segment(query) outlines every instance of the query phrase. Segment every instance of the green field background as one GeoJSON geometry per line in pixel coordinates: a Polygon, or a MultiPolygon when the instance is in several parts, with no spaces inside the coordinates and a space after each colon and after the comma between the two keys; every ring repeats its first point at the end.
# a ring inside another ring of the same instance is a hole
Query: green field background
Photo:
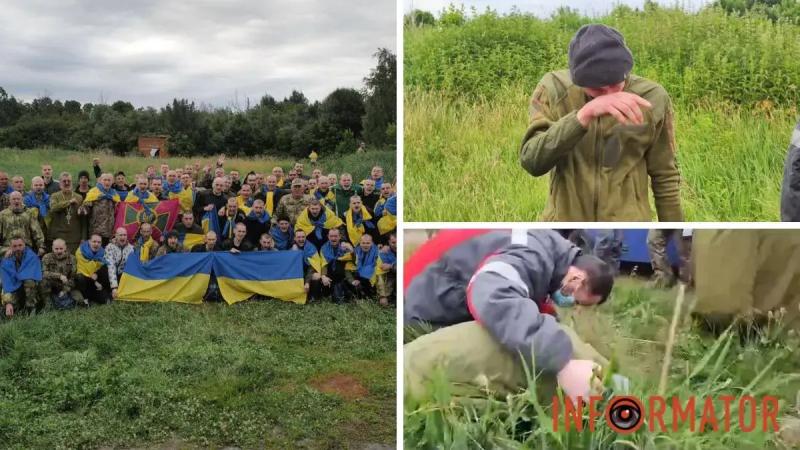
{"type": "Polygon", "coordinates": [[[519,13],[503,16],[490,12],[471,17],[463,23],[405,28],[405,94],[404,99],[405,219],[411,221],[537,221],[548,194],[548,177],[534,178],[522,169],[517,158],[528,120],[528,101],[537,82],[546,71],[567,68],[567,43],[582,24],[599,21],[621,30],[635,58],[634,73],[662,84],[672,96],[676,113],[677,158],[682,177],[681,198],[687,221],[778,221],[779,197],[784,157],[797,117],[797,105],[800,98],[800,27],[753,16],[733,17],[712,9],[695,13],[650,6],[643,12],[620,6],[607,16],[591,20],[565,10],[546,20],[519,13]]]}

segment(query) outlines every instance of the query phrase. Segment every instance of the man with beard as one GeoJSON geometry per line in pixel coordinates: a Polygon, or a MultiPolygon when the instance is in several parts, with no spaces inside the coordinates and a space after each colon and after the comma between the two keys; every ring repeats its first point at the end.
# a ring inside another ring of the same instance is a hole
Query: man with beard
{"type": "Polygon", "coordinates": [[[65,240],[57,238],[52,242],[52,253],[45,254],[42,259],[42,268],[43,276],[41,286],[44,302],[49,297],[54,298],[53,305],[60,309],[73,306],[69,304],[64,304],[64,300],[71,298],[76,303],[85,305],[87,303],[83,298],[82,294],[76,289],[75,282],[77,271],[77,262],[75,256],[69,252],[65,240]]]}
{"type": "Polygon", "coordinates": [[[162,179],[160,177],[156,177],[151,180],[149,185],[149,189],[152,194],[156,199],[157,201],[168,200],[168,194],[164,192],[162,179]]]}
{"type": "Polygon", "coordinates": [[[291,248],[294,234],[290,221],[287,217],[279,217],[276,226],[272,226],[270,230],[270,236],[274,239],[276,250],[288,250],[291,248]]]}
{"type": "Polygon", "coordinates": [[[196,194],[193,210],[196,219],[201,218],[205,212],[210,211],[215,208],[219,211],[223,209],[226,206],[228,198],[223,192],[224,184],[224,180],[221,178],[214,178],[211,190],[199,191],[196,194]]]}
{"type": "Polygon", "coordinates": [[[380,306],[388,306],[391,299],[396,298],[396,260],[396,236],[392,234],[388,238],[388,243],[379,253],[376,282],[376,289],[379,300],[380,306]]]}
{"type": "Polygon", "coordinates": [[[258,246],[258,241],[263,234],[268,234],[270,229],[270,216],[265,210],[263,201],[259,199],[254,201],[252,209],[245,219],[244,224],[246,225],[247,233],[246,239],[254,246],[258,246]]]}
{"type": "Polygon", "coordinates": [[[298,218],[307,207],[312,199],[312,197],[304,193],[304,181],[300,179],[296,179],[292,181],[290,195],[285,195],[281,198],[275,213],[274,217],[289,217],[290,223],[295,224],[298,218]]]}
{"type": "Polygon", "coordinates": [[[45,217],[46,219],[50,206],[50,196],[45,190],[45,185],[44,180],[40,177],[34,177],[32,180],[32,190],[25,194],[23,198],[23,202],[28,211],[36,217],[42,230],[46,235],[45,217]]]}
{"type": "Polygon", "coordinates": [[[279,250],[275,246],[274,240],[270,234],[264,232],[261,236],[258,242],[258,246],[257,251],[266,251],[270,252],[279,250]]]}
{"type": "Polygon", "coordinates": [[[47,240],[53,242],[59,238],[63,239],[67,245],[67,254],[72,254],[76,249],[85,236],[86,230],[86,225],[84,220],[79,215],[79,210],[83,202],[83,198],[78,194],[72,191],[72,176],[67,172],[62,172],[59,177],[61,190],[51,195],[50,200],[50,223],[47,229],[47,240]]]}
{"type": "Polygon", "coordinates": [[[356,195],[360,195],[362,192],[361,186],[354,186],[351,174],[347,173],[344,173],[340,175],[339,185],[333,187],[335,198],[335,202],[336,206],[335,213],[339,215],[343,214],[349,207],[350,198],[356,195]]]}
{"type": "Polygon", "coordinates": [[[232,253],[238,253],[250,251],[253,249],[253,245],[246,239],[247,230],[244,223],[239,222],[235,224],[234,228],[233,237],[225,240],[222,245],[222,249],[230,251],[232,253]]]}
{"type": "Polygon", "coordinates": [[[25,245],[24,239],[19,235],[15,235],[10,240],[10,247],[4,254],[4,258],[0,264],[0,273],[2,277],[2,302],[5,308],[6,317],[13,317],[15,312],[25,312],[34,313],[40,311],[43,305],[40,296],[40,289],[39,284],[42,279],[42,275],[40,262],[35,252],[25,245]]]}
{"type": "Polygon", "coordinates": [[[22,195],[20,192],[12,192],[9,196],[10,207],[0,212],[0,254],[6,253],[10,247],[12,237],[21,237],[27,247],[32,247],[40,256],[45,254],[45,244],[44,235],[37,219],[32,216],[24,207],[22,195]]]}
{"type": "Polygon", "coordinates": [[[133,244],[135,250],[139,252],[140,261],[146,262],[155,257],[158,250],[159,244],[152,235],[153,229],[150,223],[144,222],[146,223],[141,223],[137,235],[134,240],[133,244]]]}
{"type": "MultiPolygon", "coordinates": [[[[112,188],[112,177],[110,173],[103,173],[100,177],[96,186],[90,189],[87,193],[83,203],[83,207],[89,209],[89,234],[96,234],[100,236],[104,243],[109,242],[114,233],[115,211],[115,206],[121,200],[118,193],[112,188]]],[[[130,193],[127,198],[130,199],[130,193]]]]}
{"type": "Polygon", "coordinates": [[[184,248],[180,244],[178,233],[174,230],[170,230],[165,236],[164,243],[159,249],[156,255],[158,257],[163,256],[167,254],[178,253],[184,252],[184,248]]]}
{"type": "Polygon", "coordinates": [[[266,178],[266,182],[262,189],[254,197],[263,201],[265,206],[265,210],[272,216],[275,214],[275,209],[283,195],[287,192],[277,186],[277,178],[273,175],[271,175],[266,178]]]}
{"type": "Polygon", "coordinates": [[[340,227],[344,223],[329,209],[324,207],[317,199],[310,200],[307,208],[299,216],[295,224],[295,229],[304,231],[308,241],[314,244],[316,248],[320,248],[327,240],[327,230],[340,227]]]}
{"type": "Polygon", "coordinates": [[[59,182],[53,179],[53,172],[51,164],[45,164],[41,166],[42,177],[44,184],[44,191],[48,193],[48,194],[52,194],[60,190],[59,182]]]}
{"type": "Polygon", "coordinates": [[[124,227],[120,227],[116,231],[114,239],[105,247],[104,253],[104,257],[107,267],[107,271],[112,298],[116,299],[119,281],[129,257],[135,250],[134,246],[129,243],[128,238],[127,231],[124,227]]]}
{"type": "Polygon", "coordinates": [[[109,273],[105,258],[105,253],[102,246],[102,237],[98,234],[92,234],[88,241],[84,241],[79,247],[75,254],[77,265],[76,287],[80,290],[82,296],[90,302],[102,304],[111,302],[111,290],[109,282],[109,273]]]}
{"type": "Polygon", "coordinates": [[[319,282],[314,284],[316,291],[310,292],[310,296],[316,299],[330,294],[335,304],[340,304],[346,302],[350,289],[348,283],[346,265],[353,259],[353,247],[347,243],[342,241],[340,230],[335,228],[328,231],[328,241],[320,248],[320,255],[324,261],[324,265],[320,273],[319,282]]]}

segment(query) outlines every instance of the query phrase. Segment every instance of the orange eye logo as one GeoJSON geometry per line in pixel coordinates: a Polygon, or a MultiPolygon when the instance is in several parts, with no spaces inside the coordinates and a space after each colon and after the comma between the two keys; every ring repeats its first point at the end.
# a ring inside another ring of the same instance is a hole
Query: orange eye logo
{"type": "Polygon", "coordinates": [[[630,434],[636,432],[642,424],[643,418],[642,414],[643,408],[642,404],[636,397],[626,396],[618,396],[611,399],[606,410],[606,421],[612,430],[620,434],[630,434]]]}

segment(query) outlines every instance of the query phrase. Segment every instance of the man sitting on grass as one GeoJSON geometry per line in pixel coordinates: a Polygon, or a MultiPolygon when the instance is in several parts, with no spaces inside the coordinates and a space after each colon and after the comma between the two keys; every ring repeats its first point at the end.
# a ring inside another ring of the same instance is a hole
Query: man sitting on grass
{"type": "Polygon", "coordinates": [[[5,315],[10,318],[14,316],[15,312],[37,313],[43,306],[40,296],[39,285],[42,279],[41,265],[36,253],[27,246],[22,236],[16,235],[9,240],[10,247],[0,265],[0,271],[2,282],[2,303],[5,309],[5,315]]]}
{"type": "MultiPolygon", "coordinates": [[[[523,381],[520,362],[555,378],[569,396],[586,395],[595,365],[591,360],[574,358],[573,339],[543,307],[549,296],[560,306],[590,306],[606,302],[615,281],[609,265],[594,256],[582,255],[580,250],[553,230],[492,231],[488,230],[452,230],[441,232],[420,248],[405,265],[404,324],[419,331],[429,327],[440,329],[406,346],[407,373],[413,384],[430,377],[431,361],[449,359],[452,347],[442,344],[453,339],[475,356],[484,354],[488,360],[473,360],[472,368],[483,374],[494,374],[511,384],[523,381]]],[[[509,392],[522,386],[501,386],[509,392]]],[[[458,376],[471,377],[476,373],[465,373],[458,376]]]]}
{"type": "Polygon", "coordinates": [[[354,250],[355,264],[355,271],[349,272],[349,279],[355,294],[359,298],[373,298],[375,293],[372,281],[378,260],[378,250],[376,245],[374,245],[372,236],[368,234],[363,234],[360,239],[359,244],[354,250]]]}

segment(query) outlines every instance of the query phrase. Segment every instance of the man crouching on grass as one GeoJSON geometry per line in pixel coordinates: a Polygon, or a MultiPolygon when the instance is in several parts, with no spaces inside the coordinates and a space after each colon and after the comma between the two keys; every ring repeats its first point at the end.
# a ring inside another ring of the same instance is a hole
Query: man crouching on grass
{"type": "Polygon", "coordinates": [[[414,330],[430,326],[438,329],[405,345],[405,373],[408,389],[419,395],[437,367],[443,368],[451,381],[462,386],[480,384],[479,380],[485,380],[491,390],[504,393],[514,393],[527,385],[523,366],[535,367],[535,371],[557,382],[569,396],[588,395],[596,362],[605,363],[604,359],[577,338],[570,329],[559,324],[545,301],[549,297],[562,308],[575,305],[590,306],[605,302],[611,291],[614,280],[611,266],[594,256],[581,255],[581,250],[552,230],[448,230],[439,233],[420,248],[405,264],[404,324],[414,330]]]}
{"type": "Polygon", "coordinates": [[[535,89],[530,103],[530,125],[524,137],[519,159],[523,168],[536,177],[550,173],[550,194],[541,219],[551,221],[650,221],[652,216],[648,198],[648,176],[651,185],[659,221],[680,222],[684,220],[680,205],[680,175],[676,164],[672,106],[669,95],[658,83],[630,74],[634,59],[619,32],[604,25],[592,24],[580,28],[569,45],[569,69],[546,73],[535,89]]]}

